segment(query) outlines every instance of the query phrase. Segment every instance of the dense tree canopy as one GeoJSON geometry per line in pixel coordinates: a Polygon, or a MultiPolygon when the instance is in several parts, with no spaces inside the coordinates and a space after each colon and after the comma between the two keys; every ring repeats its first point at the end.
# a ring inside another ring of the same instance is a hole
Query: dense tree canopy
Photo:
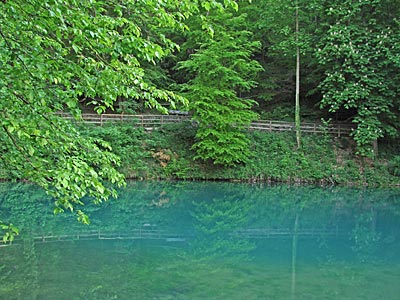
{"type": "Polygon", "coordinates": [[[397,47],[399,34],[399,3],[390,1],[365,0],[361,1],[333,1],[320,7],[325,18],[318,31],[325,33],[320,37],[316,53],[318,61],[324,69],[324,76],[321,81],[320,86],[323,96],[321,105],[329,107],[330,111],[334,112],[342,108],[355,110],[353,121],[358,126],[353,136],[362,154],[368,154],[371,142],[384,136],[397,134],[399,113],[399,68],[400,64],[399,53],[397,47]]]}

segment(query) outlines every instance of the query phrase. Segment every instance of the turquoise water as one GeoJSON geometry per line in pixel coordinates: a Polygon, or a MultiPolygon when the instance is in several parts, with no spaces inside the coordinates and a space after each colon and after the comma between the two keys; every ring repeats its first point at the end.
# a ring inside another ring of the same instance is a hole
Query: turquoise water
{"type": "Polygon", "coordinates": [[[30,185],[18,184],[0,184],[0,219],[17,224],[22,232],[12,245],[0,247],[0,299],[61,299],[241,299],[297,299],[400,300],[400,190],[272,186],[224,183],[170,182],[133,182],[120,192],[120,197],[98,206],[88,203],[84,208],[91,218],[90,226],[79,224],[71,213],[53,215],[51,201],[42,191],[30,185]]]}

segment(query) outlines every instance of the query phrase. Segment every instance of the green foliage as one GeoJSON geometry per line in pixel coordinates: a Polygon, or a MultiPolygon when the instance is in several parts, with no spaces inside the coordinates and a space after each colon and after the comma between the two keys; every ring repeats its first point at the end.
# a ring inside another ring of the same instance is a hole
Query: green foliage
{"type": "Polygon", "coordinates": [[[129,162],[129,164],[124,163],[118,167],[118,170],[124,174],[129,178],[135,178],[146,169],[144,162],[150,155],[144,151],[142,151],[143,145],[146,141],[146,135],[143,128],[132,122],[121,122],[117,123],[108,123],[102,126],[80,126],[80,131],[86,136],[88,136],[96,140],[101,140],[105,142],[105,145],[111,147],[112,151],[124,162],[129,162]]]}
{"type": "Polygon", "coordinates": [[[321,182],[330,183],[332,180],[333,174],[334,154],[327,141],[316,136],[304,135],[303,148],[297,149],[295,137],[292,133],[278,133],[255,132],[251,134],[254,155],[250,160],[246,167],[245,177],[252,177],[256,180],[281,181],[288,182],[321,182]]]}
{"type": "Polygon", "coordinates": [[[19,229],[12,224],[7,224],[3,223],[0,219],[0,232],[2,232],[2,237],[3,235],[2,241],[5,243],[12,243],[15,237],[15,236],[19,234],[19,229]]]}
{"type": "Polygon", "coordinates": [[[222,166],[209,164],[200,160],[194,160],[196,153],[192,147],[196,140],[196,128],[190,121],[181,123],[166,125],[149,133],[144,133],[142,129],[127,124],[115,123],[102,127],[88,128],[85,134],[99,138],[106,139],[113,147],[113,151],[121,157],[122,164],[118,169],[129,178],[152,179],[213,179],[271,182],[312,183],[324,184],[389,186],[398,184],[398,177],[394,173],[397,167],[395,154],[397,150],[386,154],[387,159],[377,159],[373,162],[360,160],[359,156],[355,155],[351,138],[333,139],[328,135],[320,135],[304,134],[303,138],[304,142],[301,148],[297,149],[294,133],[243,132],[250,141],[250,148],[251,154],[245,163],[233,166],[222,166]]]}
{"type": "MultiPolygon", "coordinates": [[[[144,66],[152,64],[178,50],[179,46],[165,34],[174,31],[179,32],[188,28],[183,21],[195,14],[200,15],[216,8],[221,11],[226,7],[237,9],[236,1],[210,1],[201,4],[193,0],[176,1],[124,1],[116,4],[112,1],[72,0],[32,1],[10,0],[0,3],[0,107],[1,119],[0,146],[1,166],[6,174],[36,182],[55,197],[56,211],[73,210],[83,203],[79,200],[88,194],[98,203],[117,193],[112,185],[123,185],[123,176],[116,171],[120,160],[112,153],[110,145],[98,139],[81,135],[75,128],[55,115],[59,111],[70,112],[79,120],[79,103],[82,99],[94,105],[98,113],[111,109],[117,97],[141,102],[147,107],[166,112],[166,108],[161,103],[169,102],[172,108],[176,104],[187,105],[187,100],[171,91],[160,88],[147,79],[144,66]]],[[[78,220],[88,222],[87,217],[78,209],[78,220]]]]}
{"type": "MultiPolygon", "coordinates": [[[[312,54],[315,43],[315,29],[318,25],[315,13],[314,1],[306,1],[300,0],[296,1],[288,0],[277,1],[271,0],[256,0],[247,5],[243,4],[243,11],[248,14],[247,23],[247,28],[253,32],[256,39],[262,43],[262,51],[256,57],[260,64],[264,67],[264,71],[260,72],[257,78],[259,85],[252,94],[253,98],[258,100],[260,107],[260,114],[280,110],[282,106],[291,108],[289,115],[285,114],[274,118],[279,119],[283,118],[293,120],[295,115],[295,109],[296,65],[297,46],[299,48],[301,68],[300,79],[300,98],[302,109],[306,112],[306,108],[315,110],[314,105],[319,100],[317,86],[320,80],[320,76],[316,61],[312,54]],[[296,33],[296,8],[298,8],[299,29],[296,33]]],[[[306,113],[302,113],[303,119],[306,113]]]]}
{"type": "Polygon", "coordinates": [[[194,139],[195,133],[195,129],[190,122],[184,122],[176,124],[168,124],[154,130],[150,133],[146,133],[143,128],[134,123],[116,122],[118,123],[108,123],[102,126],[80,126],[79,129],[83,135],[99,140],[104,140],[108,145],[112,146],[112,150],[120,159],[123,163],[117,169],[128,178],[133,179],[177,178],[183,179],[192,177],[195,173],[191,162],[193,153],[190,149],[194,139]]]}
{"type": "Polygon", "coordinates": [[[110,148],[101,141],[89,138],[83,138],[79,132],[70,124],[51,114],[46,115],[47,109],[37,110],[35,114],[30,111],[31,107],[16,102],[13,107],[4,108],[7,118],[3,123],[3,129],[0,133],[2,143],[2,162],[5,169],[11,169],[22,177],[36,182],[47,190],[55,199],[56,208],[54,212],[59,212],[65,209],[74,210],[74,205],[81,204],[80,199],[88,194],[98,201],[102,201],[115,194],[115,190],[111,187],[106,187],[103,182],[107,181],[112,184],[121,185],[123,181],[123,176],[117,172],[115,168],[119,163],[119,159],[110,152],[110,148]]]}
{"type": "Polygon", "coordinates": [[[240,8],[235,1],[156,0],[114,2],[110,1],[9,0],[0,2],[0,113],[2,117],[0,133],[0,177],[27,179],[45,188],[56,200],[56,212],[73,209],[81,222],[89,222],[81,210],[83,196],[90,195],[97,203],[117,194],[114,186],[123,185],[124,178],[119,172],[131,178],[216,178],[291,181],[296,179],[343,183],[355,182],[389,184],[398,179],[398,157],[367,164],[350,155],[341,161],[328,142],[317,137],[305,137],[304,148],[294,152],[292,135],[249,135],[245,128],[255,117],[253,99],[271,100],[268,106],[263,101],[258,110],[266,116],[282,119],[293,115],[293,50],[299,45],[303,58],[302,89],[301,97],[313,118],[326,113],[313,106],[321,100],[319,93],[323,93],[322,105],[330,110],[329,117],[352,118],[357,126],[354,136],[360,154],[369,155],[371,142],[382,137],[398,135],[399,124],[400,48],[398,3],[383,0],[341,1],[297,1],[300,8],[300,39],[296,42],[293,35],[294,8],[293,1],[256,0],[251,3],[241,2],[240,8]],[[134,111],[154,108],[166,112],[166,101],[172,108],[187,105],[187,100],[168,89],[186,82],[185,94],[190,100],[198,130],[189,124],[167,128],[148,134],[130,124],[82,130],[59,118],[54,112],[63,111],[70,112],[79,120],[79,101],[93,104],[99,113],[113,108],[115,99],[122,101],[122,111],[134,111]],[[255,89],[255,81],[260,81],[259,89],[255,89]],[[219,166],[203,163],[210,160],[219,166]],[[184,61],[175,69],[178,60],[184,61]],[[260,73],[260,64],[266,68],[260,73]]]}
{"type": "Polygon", "coordinates": [[[385,1],[367,0],[358,2],[350,1],[333,1],[323,7],[323,13],[327,18],[320,30],[326,34],[321,35],[319,46],[315,49],[319,63],[325,67],[325,75],[320,87],[324,95],[321,104],[333,113],[341,109],[357,111],[352,121],[358,125],[354,133],[354,139],[358,146],[359,153],[366,156],[372,156],[371,143],[379,138],[388,135],[397,135],[398,119],[398,74],[400,65],[395,45],[399,43],[397,13],[400,7],[394,4],[389,4],[385,1]]]}
{"type": "Polygon", "coordinates": [[[251,59],[252,54],[258,49],[259,43],[251,41],[251,33],[243,29],[245,15],[219,14],[209,19],[213,21],[214,39],[208,39],[206,35],[196,53],[191,55],[189,59],[180,63],[180,69],[188,70],[193,77],[185,86],[193,114],[193,119],[199,124],[194,147],[197,153],[196,158],[213,161],[214,164],[225,165],[231,165],[245,161],[249,154],[248,145],[249,141],[243,131],[257,115],[251,109],[255,102],[249,99],[239,97],[243,93],[248,91],[255,86],[254,76],[262,68],[256,61],[251,59]]]}
{"type": "Polygon", "coordinates": [[[163,153],[167,155],[163,162],[158,156],[159,163],[162,167],[162,176],[175,179],[189,179],[196,175],[196,169],[193,163],[194,151],[189,148],[193,145],[196,132],[195,128],[189,120],[185,122],[165,125],[161,128],[151,134],[151,138],[157,141],[157,149],[163,149],[163,153]]]}
{"type": "Polygon", "coordinates": [[[103,112],[107,107],[111,107],[117,96],[131,97],[135,99],[144,98],[150,106],[159,107],[157,100],[166,100],[173,98],[183,101],[171,93],[157,89],[143,82],[144,71],[141,67],[141,63],[147,61],[153,62],[174,50],[178,46],[164,36],[153,30],[151,35],[143,36],[143,30],[152,30],[156,24],[160,27],[183,27],[179,19],[185,16],[178,16],[168,12],[169,9],[177,9],[178,2],[170,2],[164,6],[148,1],[144,3],[139,2],[116,6],[106,1],[68,1],[68,5],[63,1],[7,1],[1,6],[3,23],[8,25],[1,28],[1,43],[2,47],[1,60],[3,66],[2,73],[5,86],[12,82],[14,88],[2,90],[13,101],[41,99],[42,105],[52,106],[57,109],[76,109],[76,101],[78,97],[92,98],[98,112],[103,112]],[[145,18],[155,10],[158,11],[160,18],[145,18]]]}
{"type": "MultiPolygon", "coordinates": [[[[302,105],[302,118],[313,116],[313,120],[321,117],[353,121],[357,127],[353,136],[358,146],[359,153],[366,156],[377,155],[372,152],[371,142],[382,137],[399,135],[399,88],[400,84],[399,69],[399,22],[398,18],[400,6],[397,2],[383,0],[341,1],[302,0],[292,1],[255,0],[250,4],[242,4],[242,11],[248,13],[248,27],[262,43],[262,51],[256,58],[266,68],[257,79],[264,88],[253,91],[252,96],[260,102],[260,114],[271,115],[271,111],[278,111],[283,107],[293,107],[295,68],[294,57],[298,46],[300,50],[302,67],[300,97],[302,105]],[[297,41],[295,31],[295,11],[298,6],[300,28],[297,41]]],[[[288,116],[285,111],[283,117],[288,116]]]]}
{"type": "Polygon", "coordinates": [[[392,175],[400,177],[400,155],[396,155],[390,160],[389,165],[389,171],[392,175]]]}
{"type": "MultiPolygon", "coordinates": [[[[185,13],[191,14],[195,9],[188,0],[184,11],[180,12],[181,1],[169,1],[167,5],[152,1],[130,2],[117,6],[108,1],[25,1],[11,0],[2,2],[0,6],[0,55],[0,111],[2,116],[0,133],[2,166],[21,178],[32,180],[46,189],[56,200],[56,213],[65,209],[74,210],[74,205],[82,204],[80,199],[88,194],[100,202],[115,194],[115,190],[106,183],[121,185],[124,177],[114,169],[119,163],[118,158],[110,152],[110,147],[101,141],[83,137],[69,124],[57,117],[54,112],[64,109],[79,117],[78,101],[83,98],[91,99],[98,112],[102,112],[113,103],[118,96],[145,99],[148,106],[162,109],[158,100],[186,102],[183,98],[145,83],[141,62],[154,61],[177,49],[177,45],[158,32],[154,31],[155,26],[163,28],[181,28],[185,13]],[[156,10],[158,15],[153,17],[156,10]]],[[[78,210],[78,218],[86,223],[87,218],[78,210]]]]}

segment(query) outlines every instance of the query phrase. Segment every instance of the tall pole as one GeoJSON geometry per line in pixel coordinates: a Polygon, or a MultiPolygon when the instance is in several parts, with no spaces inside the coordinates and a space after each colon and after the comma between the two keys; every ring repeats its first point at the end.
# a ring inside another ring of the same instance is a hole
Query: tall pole
{"type": "Polygon", "coordinates": [[[300,148],[301,146],[301,142],[300,119],[300,48],[298,43],[299,41],[299,13],[298,0],[296,2],[296,12],[295,21],[296,25],[295,26],[296,54],[296,81],[295,104],[295,125],[296,135],[297,147],[300,148]]]}

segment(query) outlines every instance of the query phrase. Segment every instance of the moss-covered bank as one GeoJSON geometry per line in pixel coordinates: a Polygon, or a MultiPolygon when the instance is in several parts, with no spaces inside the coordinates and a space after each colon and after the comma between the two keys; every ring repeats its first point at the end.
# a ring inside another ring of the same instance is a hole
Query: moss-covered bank
{"type": "Polygon", "coordinates": [[[129,179],[171,179],[204,180],[261,181],[278,182],[381,186],[400,186],[400,156],[396,154],[396,146],[392,152],[389,146],[381,152],[381,156],[375,160],[362,158],[354,154],[354,146],[349,138],[332,138],[328,136],[314,135],[303,135],[303,145],[301,149],[296,149],[296,143],[294,133],[249,132],[252,155],[247,162],[233,167],[221,167],[208,162],[194,160],[195,152],[190,148],[194,142],[195,130],[190,122],[178,124],[171,124],[150,132],[145,132],[143,128],[137,128],[133,124],[125,123],[111,124],[101,127],[90,127],[86,126],[81,128],[82,133],[101,138],[109,142],[113,149],[121,158],[121,165],[120,169],[129,179]]]}

